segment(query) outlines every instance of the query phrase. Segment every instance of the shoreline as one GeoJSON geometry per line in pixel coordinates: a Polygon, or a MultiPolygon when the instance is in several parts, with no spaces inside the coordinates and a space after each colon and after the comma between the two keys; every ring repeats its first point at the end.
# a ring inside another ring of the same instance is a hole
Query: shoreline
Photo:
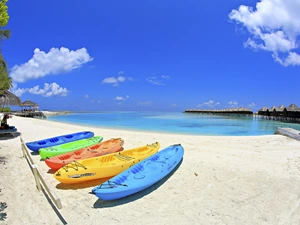
{"type": "Polygon", "coordinates": [[[50,116],[61,115],[73,113],[69,111],[45,111],[41,110],[42,113],[46,116],[50,116]]]}
{"type": "MultiPolygon", "coordinates": [[[[256,119],[243,121],[235,120],[230,124],[222,117],[221,126],[215,125],[215,121],[212,121],[212,124],[208,123],[199,122],[196,120],[176,123],[171,120],[167,120],[164,125],[159,119],[155,119],[150,122],[146,120],[145,122],[143,117],[137,119],[137,125],[133,125],[127,122],[122,122],[122,120],[126,120],[127,118],[121,118],[119,122],[113,120],[117,120],[114,115],[109,119],[100,116],[93,121],[85,118],[89,117],[83,117],[83,119],[79,119],[78,115],[87,113],[90,114],[90,112],[71,112],[67,114],[74,114],[72,115],[68,116],[55,117],[67,113],[51,112],[47,118],[48,120],[58,122],[74,125],[84,126],[107,129],[128,130],[136,132],[150,132],[155,133],[184,135],[203,136],[250,136],[273,135],[278,127],[286,127],[300,130],[300,125],[287,123],[277,123],[275,120],[270,123],[266,120],[257,122],[256,119]],[[263,123],[258,127],[257,123],[263,123]],[[151,125],[157,123],[155,127],[151,125]]],[[[95,114],[99,114],[96,111],[95,114]]],[[[179,119],[183,119],[180,116],[179,119]]]]}
{"type": "Polygon", "coordinates": [[[110,224],[130,224],[134,223],[153,224],[288,224],[296,224],[300,219],[299,198],[300,192],[298,188],[300,180],[300,142],[290,138],[280,135],[244,136],[211,136],[189,135],[141,132],[91,127],[52,121],[14,116],[7,122],[11,125],[16,126],[21,135],[24,142],[28,142],[89,129],[97,135],[103,136],[103,141],[115,137],[121,137],[124,141],[124,150],[158,141],[162,149],[170,145],[180,143],[184,148],[185,152],[182,163],[172,175],[166,179],[137,194],[115,201],[104,201],[89,193],[97,182],[88,182],[83,184],[69,185],[60,184],[53,176],[53,172],[40,159],[39,155],[31,155],[34,161],[51,187],[61,200],[63,208],[55,211],[43,193],[36,189],[33,175],[27,161],[22,156],[20,137],[0,136],[0,157],[5,157],[5,164],[0,164],[1,182],[0,202],[7,202],[7,207],[4,211],[8,215],[3,224],[64,224],[64,220],[69,224],[77,224],[86,222],[93,224],[105,223],[110,224]]]}

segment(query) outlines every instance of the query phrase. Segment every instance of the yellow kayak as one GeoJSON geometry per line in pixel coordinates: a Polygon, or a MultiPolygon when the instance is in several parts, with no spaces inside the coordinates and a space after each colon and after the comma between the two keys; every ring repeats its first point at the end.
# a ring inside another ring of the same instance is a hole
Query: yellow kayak
{"type": "Polygon", "coordinates": [[[112,177],[118,174],[127,169],[133,165],[141,161],[158,152],[161,144],[157,142],[152,144],[139,147],[127,150],[123,150],[122,152],[114,153],[109,154],[97,157],[75,161],[64,166],[55,172],[54,177],[62,183],[77,183],[97,179],[108,177],[112,177]]]}

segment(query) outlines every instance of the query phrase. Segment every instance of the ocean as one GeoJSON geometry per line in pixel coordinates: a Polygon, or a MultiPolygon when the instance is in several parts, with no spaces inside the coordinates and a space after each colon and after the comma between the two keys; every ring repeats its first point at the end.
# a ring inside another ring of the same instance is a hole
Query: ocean
{"type": "Polygon", "coordinates": [[[278,127],[288,127],[300,130],[300,124],[285,123],[278,121],[268,120],[250,116],[228,116],[205,114],[191,114],[179,112],[147,112],[125,111],[104,111],[100,112],[74,112],[67,114],[52,116],[48,116],[47,120],[80,125],[104,128],[121,129],[137,131],[143,131],[180,134],[199,135],[235,136],[246,136],[269,135],[274,134],[274,133],[278,127]]]}

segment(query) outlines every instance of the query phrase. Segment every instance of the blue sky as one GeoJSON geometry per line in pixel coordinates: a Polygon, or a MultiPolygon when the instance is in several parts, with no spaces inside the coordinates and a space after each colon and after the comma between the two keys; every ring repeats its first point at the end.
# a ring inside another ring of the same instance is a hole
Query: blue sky
{"type": "Polygon", "coordinates": [[[14,84],[12,91],[24,101],[28,99],[38,103],[41,110],[101,110],[182,111],[186,109],[219,109],[237,107],[245,107],[255,111],[265,106],[269,107],[282,105],[287,106],[293,103],[300,107],[299,89],[300,73],[300,56],[299,45],[300,23],[300,0],[243,0],[209,1],[189,0],[185,1],[167,0],[142,1],[138,0],[126,1],[92,1],[62,0],[42,1],[38,0],[18,1],[9,0],[8,4],[9,22],[6,28],[11,30],[11,38],[2,42],[2,52],[8,64],[14,84]]]}

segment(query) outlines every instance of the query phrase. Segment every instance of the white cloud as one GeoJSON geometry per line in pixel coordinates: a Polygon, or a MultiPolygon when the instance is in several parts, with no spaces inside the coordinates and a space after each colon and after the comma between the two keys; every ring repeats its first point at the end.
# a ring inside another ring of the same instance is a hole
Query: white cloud
{"type": "Polygon", "coordinates": [[[242,5],[237,9],[232,10],[229,16],[230,19],[246,27],[249,32],[252,36],[244,43],[245,47],[249,47],[255,50],[263,50],[272,52],[273,58],[284,66],[295,65],[300,65],[300,55],[295,52],[295,51],[299,50],[300,20],[300,0],[262,0],[256,4],[256,10],[248,6],[242,5]]]}
{"type": "Polygon", "coordinates": [[[133,81],[133,78],[131,77],[126,77],[128,81],[133,81]]]}
{"type": "Polygon", "coordinates": [[[125,81],[127,79],[124,77],[120,76],[117,78],[113,77],[105,78],[102,82],[102,83],[107,84],[113,84],[113,86],[118,86],[119,84],[120,83],[125,81]]]}
{"type": "MultiPolygon", "coordinates": [[[[129,77],[120,76],[116,78],[114,77],[110,77],[106,78],[101,82],[104,84],[112,84],[114,86],[118,86],[119,84],[120,83],[125,82],[127,80],[131,81],[134,80],[130,77],[129,77]]],[[[124,74],[124,71],[121,71],[117,74],[121,75],[124,74]]]]}
{"type": "Polygon", "coordinates": [[[127,79],[125,77],[121,76],[120,75],[117,79],[117,82],[123,82],[127,79]]]}
{"type": "Polygon", "coordinates": [[[117,79],[113,77],[108,77],[110,78],[106,78],[101,82],[104,83],[117,83],[117,79]]]}
{"type": "Polygon", "coordinates": [[[27,62],[23,64],[13,66],[10,75],[15,82],[25,82],[31,79],[37,79],[49,75],[54,75],[69,72],[75,69],[79,68],[84,64],[88,62],[94,60],[89,55],[85,48],[78,49],[74,51],[64,47],[59,48],[61,49],[55,48],[51,48],[49,52],[47,53],[37,48],[34,50],[34,54],[32,58],[27,62]]]}
{"type": "Polygon", "coordinates": [[[86,93],[85,98],[89,98],[89,95],[87,94],[86,93]]]}
{"type": "Polygon", "coordinates": [[[146,81],[152,84],[160,86],[161,85],[165,85],[164,80],[169,79],[170,77],[166,75],[163,75],[159,77],[154,76],[145,78],[147,79],[146,80],[146,81]]]}
{"type": "Polygon", "coordinates": [[[69,91],[65,88],[61,87],[57,84],[55,82],[51,84],[45,83],[43,88],[39,88],[39,85],[36,86],[32,88],[28,89],[28,92],[32,94],[41,95],[45,97],[58,96],[67,96],[68,92],[69,91]]]}
{"type": "Polygon", "coordinates": [[[254,102],[253,102],[247,106],[250,108],[255,108],[255,106],[256,106],[254,102]]]}
{"type": "Polygon", "coordinates": [[[39,85],[35,86],[32,88],[17,88],[17,84],[14,84],[14,88],[10,91],[19,97],[21,97],[24,93],[28,93],[27,92],[32,94],[39,95],[46,97],[57,96],[67,96],[67,95],[69,91],[65,88],[61,87],[56,83],[55,82],[51,84],[45,83],[43,88],[40,88],[39,85]]]}
{"type": "Polygon", "coordinates": [[[177,105],[175,104],[171,104],[170,107],[177,107],[177,105]]]}
{"type": "Polygon", "coordinates": [[[151,106],[153,104],[152,101],[147,101],[145,102],[139,102],[138,105],[143,106],[151,106]]]}
{"type": "Polygon", "coordinates": [[[31,94],[37,95],[41,95],[45,97],[58,96],[67,96],[69,91],[65,88],[61,87],[56,83],[52,83],[52,84],[45,83],[44,86],[44,88],[40,88],[40,86],[39,85],[35,86],[32,88],[20,88],[14,87],[14,89],[12,91],[13,93],[19,97],[20,97],[25,93],[27,92],[31,94]]]}
{"type": "Polygon", "coordinates": [[[232,101],[228,102],[229,106],[232,107],[237,107],[238,103],[238,102],[234,100],[235,101],[232,101]]]}
{"type": "Polygon", "coordinates": [[[12,88],[10,89],[10,93],[11,92],[17,96],[20,97],[29,90],[25,89],[27,88],[18,88],[18,84],[14,82],[12,82],[12,88]]]}
{"type": "Polygon", "coordinates": [[[121,101],[124,101],[128,99],[129,98],[128,94],[126,97],[118,96],[114,99],[116,100],[121,101]]]}
{"type": "Polygon", "coordinates": [[[18,89],[13,89],[11,92],[15,94],[16,96],[20,97],[29,90],[22,88],[16,88],[18,89]]]}
{"type": "Polygon", "coordinates": [[[217,106],[221,103],[217,102],[212,101],[214,100],[209,100],[208,102],[204,102],[204,103],[198,105],[198,107],[204,107],[202,106],[212,108],[217,106]]]}
{"type": "Polygon", "coordinates": [[[300,65],[300,55],[296,53],[292,52],[289,52],[288,56],[287,57],[283,59],[279,58],[277,54],[274,54],[272,55],[274,59],[280,63],[285,66],[294,65],[292,66],[300,65]]]}

